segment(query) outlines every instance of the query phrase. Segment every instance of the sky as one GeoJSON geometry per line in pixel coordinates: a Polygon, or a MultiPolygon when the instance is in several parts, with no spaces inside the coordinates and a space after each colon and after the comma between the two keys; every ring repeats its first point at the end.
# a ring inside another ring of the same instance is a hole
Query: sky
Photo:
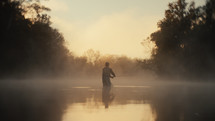
{"type": "MultiPolygon", "coordinates": [[[[101,54],[110,54],[127,56],[132,58],[136,58],[145,59],[150,58],[151,52],[154,46],[152,42],[147,41],[146,39],[149,35],[157,30],[157,22],[163,18],[164,18],[164,12],[168,7],[168,3],[176,0],[47,0],[41,2],[52,10],[48,14],[51,16],[52,26],[58,29],[62,33],[65,38],[66,42],[65,44],[74,55],[78,56],[82,56],[87,50],[92,49],[96,51],[100,51],[101,54]]],[[[196,2],[196,6],[204,4],[206,0],[193,0],[196,2]]],[[[186,0],[189,2],[192,0],[186,0]]]]}

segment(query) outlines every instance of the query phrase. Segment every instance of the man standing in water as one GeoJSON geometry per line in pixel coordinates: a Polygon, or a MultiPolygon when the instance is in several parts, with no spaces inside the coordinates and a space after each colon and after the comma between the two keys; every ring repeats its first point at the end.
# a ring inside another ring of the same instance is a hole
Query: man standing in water
{"type": "Polygon", "coordinates": [[[106,62],[105,65],[104,69],[103,67],[102,77],[103,87],[107,86],[111,86],[110,78],[112,78],[116,77],[114,72],[113,72],[111,68],[109,68],[109,62],[106,62]]]}

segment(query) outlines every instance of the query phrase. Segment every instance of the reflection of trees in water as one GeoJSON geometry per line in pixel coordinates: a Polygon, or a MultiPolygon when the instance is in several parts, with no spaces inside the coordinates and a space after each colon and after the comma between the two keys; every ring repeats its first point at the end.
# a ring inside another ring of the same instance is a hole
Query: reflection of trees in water
{"type": "Polygon", "coordinates": [[[152,95],[151,100],[151,105],[153,110],[156,114],[156,121],[215,121],[215,99],[212,93],[213,92],[215,91],[214,87],[210,86],[204,87],[189,87],[179,86],[175,86],[170,88],[168,87],[158,88],[153,91],[151,95],[152,95]]]}
{"type": "MultiPolygon", "coordinates": [[[[156,115],[156,121],[215,121],[215,100],[213,92],[215,92],[214,85],[210,84],[188,85],[177,85],[163,86],[161,85],[150,88],[120,88],[114,87],[114,93],[112,93],[113,89],[109,87],[101,89],[92,90],[88,88],[78,89],[74,88],[67,90],[68,89],[59,91],[58,89],[48,86],[43,83],[40,85],[35,83],[30,86],[14,84],[9,85],[0,83],[0,119],[3,121],[61,121],[62,117],[67,105],[75,103],[85,103],[92,97],[94,97],[92,101],[93,103],[97,103],[100,107],[101,101],[107,109],[114,100],[114,105],[121,105],[128,104],[129,101],[133,100],[134,102],[139,104],[144,103],[148,103],[151,105],[152,109],[156,115]],[[102,99],[101,96],[101,91],[102,93],[102,99]],[[117,95],[117,98],[114,96],[117,95]]],[[[89,108],[95,108],[95,104],[94,106],[89,108]]]]}
{"type": "Polygon", "coordinates": [[[7,88],[9,87],[4,88],[3,89],[1,85],[0,94],[1,98],[0,101],[0,116],[2,121],[61,121],[62,119],[63,112],[66,108],[65,103],[63,98],[59,98],[61,97],[56,90],[43,88],[44,89],[36,89],[32,86],[33,87],[15,87],[7,88]]]}
{"type": "Polygon", "coordinates": [[[114,100],[115,96],[111,91],[111,87],[103,87],[102,94],[102,102],[104,103],[105,107],[105,108],[109,108],[110,103],[114,100]]]}

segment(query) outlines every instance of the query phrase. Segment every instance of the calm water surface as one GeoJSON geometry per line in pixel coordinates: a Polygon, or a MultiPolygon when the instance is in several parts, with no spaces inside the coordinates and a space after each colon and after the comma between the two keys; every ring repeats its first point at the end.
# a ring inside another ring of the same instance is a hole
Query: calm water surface
{"type": "Polygon", "coordinates": [[[215,84],[211,83],[187,83],[153,82],[124,81],[114,82],[114,86],[110,88],[103,88],[94,81],[93,83],[89,82],[80,82],[58,81],[37,81],[39,82],[31,81],[32,82],[20,81],[15,82],[13,81],[6,82],[2,81],[0,84],[0,113],[2,121],[77,121],[215,121],[215,84]]]}

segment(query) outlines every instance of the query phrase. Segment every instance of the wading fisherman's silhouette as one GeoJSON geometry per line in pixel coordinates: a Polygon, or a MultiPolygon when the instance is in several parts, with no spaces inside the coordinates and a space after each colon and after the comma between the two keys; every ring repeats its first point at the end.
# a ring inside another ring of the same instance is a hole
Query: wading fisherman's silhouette
{"type": "Polygon", "coordinates": [[[113,71],[109,66],[109,62],[107,62],[106,61],[105,66],[103,69],[102,73],[102,77],[103,87],[107,86],[111,86],[110,78],[112,78],[116,77],[115,73],[113,71]]]}

